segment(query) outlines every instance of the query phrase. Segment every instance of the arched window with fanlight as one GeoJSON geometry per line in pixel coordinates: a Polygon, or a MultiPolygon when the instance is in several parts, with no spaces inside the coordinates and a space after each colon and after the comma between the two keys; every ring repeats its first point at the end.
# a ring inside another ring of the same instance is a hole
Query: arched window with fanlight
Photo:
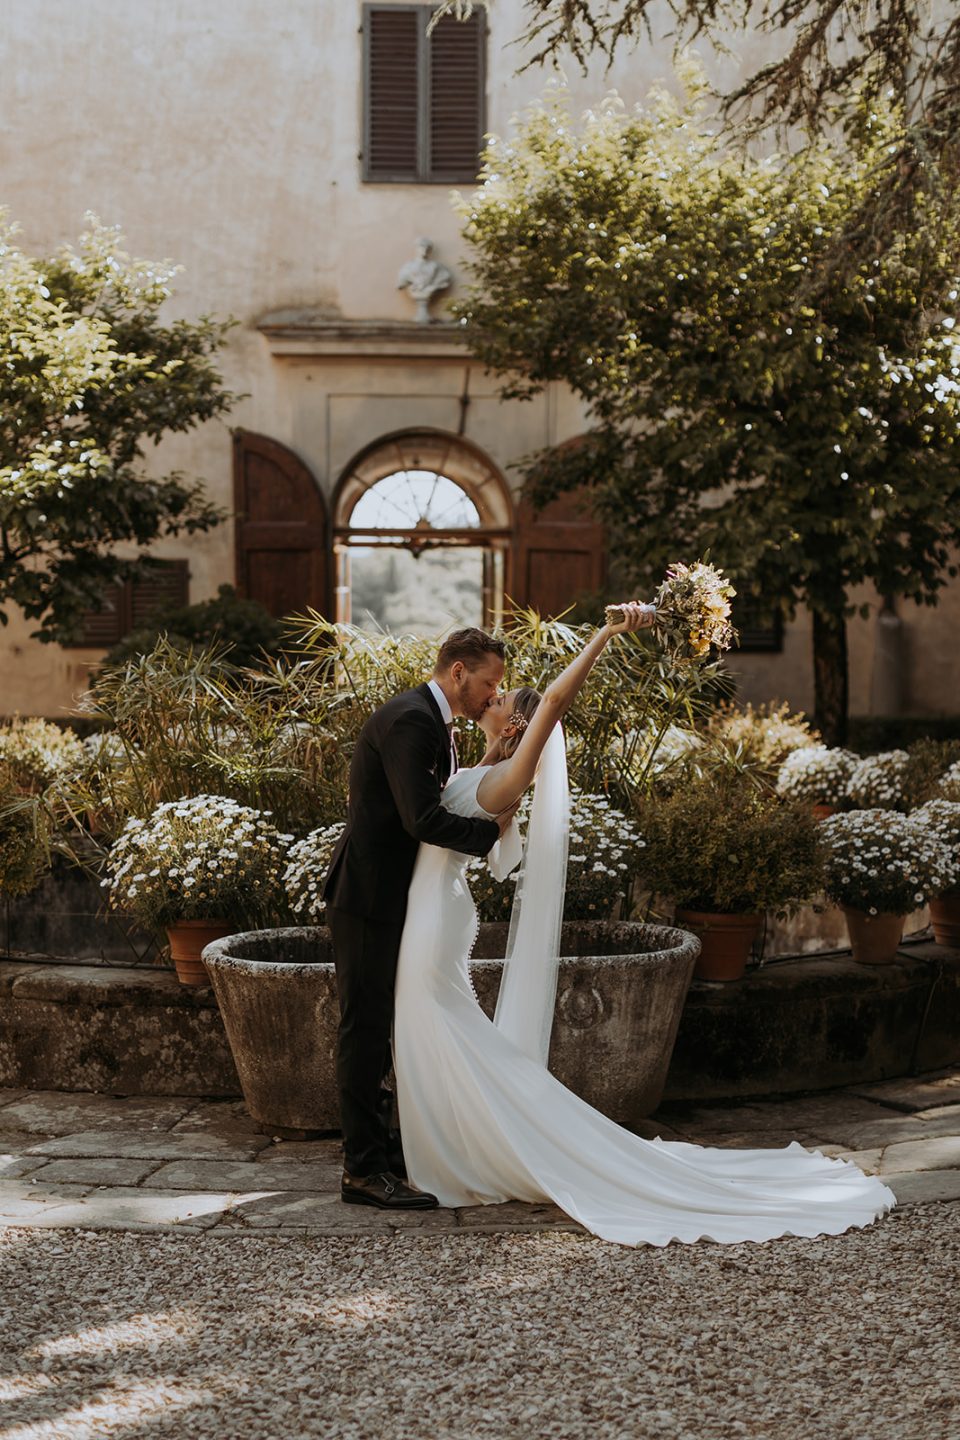
{"type": "Polygon", "coordinates": [[[346,469],[338,487],[335,504],[336,619],[374,630],[435,635],[454,625],[496,626],[503,614],[513,529],[513,514],[508,490],[498,471],[478,448],[458,438],[431,431],[390,436],[365,449],[346,469]]]}

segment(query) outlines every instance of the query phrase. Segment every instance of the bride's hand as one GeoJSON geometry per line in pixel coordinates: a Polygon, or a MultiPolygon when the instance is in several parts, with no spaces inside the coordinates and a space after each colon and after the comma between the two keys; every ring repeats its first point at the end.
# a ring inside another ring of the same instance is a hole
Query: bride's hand
{"type": "Polygon", "coordinates": [[[606,624],[608,632],[612,635],[636,631],[653,625],[656,613],[655,606],[634,600],[606,607],[606,624]]]}

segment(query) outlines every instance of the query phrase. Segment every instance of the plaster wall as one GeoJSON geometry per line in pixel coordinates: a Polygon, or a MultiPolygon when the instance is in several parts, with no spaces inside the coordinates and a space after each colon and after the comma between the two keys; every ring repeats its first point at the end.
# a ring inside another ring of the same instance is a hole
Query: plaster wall
{"type": "MultiPolygon", "coordinates": [[[[585,421],[576,399],[555,389],[531,405],[498,402],[493,384],[463,358],[439,363],[349,357],[277,357],[256,326],[267,312],[308,308],[332,318],[410,320],[413,302],[396,288],[396,275],[421,233],[432,237],[438,257],[457,274],[463,270],[457,220],[445,185],[364,184],[361,178],[361,0],[107,0],[6,0],[0,32],[2,201],[21,225],[24,248],[42,255],[77,237],[86,210],[122,227],[133,254],[174,258],[183,266],[169,315],[232,314],[238,321],[222,361],[227,384],[244,395],[229,422],[271,435],[301,453],[327,496],[351,454],[397,424],[455,427],[465,371],[471,369],[467,435],[504,470],[531,448],[578,433],[585,421]]],[[[0,712],[60,714],[71,707],[98,652],[37,645],[16,613],[0,634],[0,712]]],[[[937,612],[904,610],[911,655],[910,710],[954,710],[960,672],[960,654],[950,642],[960,616],[960,595],[954,585],[937,612]],[[931,658],[938,660],[942,678],[930,684],[931,658]]],[[[536,98],[549,77],[542,69],[516,73],[523,52],[509,44],[524,28],[524,0],[494,0],[490,13],[487,98],[489,130],[505,133],[512,115],[536,98]]],[[[631,104],[670,71],[669,45],[643,45],[622,53],[608,74],[599,63],[584,77],[571,63],[567,80],[575,112],[614,88],[631,104]]],[[[737,657],[745,695],[810,704],[809,638],[802,619],[788,633],[782,655],[737,657]]],[[[162,444],[149,463],[203,476],[214,499],[229,509],[231,494],[229,426],[219,421],[162,444]]],[[[193,600],[234,579],[232,524],[206,535],[156,546],[158,556],[189,556],[193,600]]],[[[853,709],[869,710],[872,624],[855,622],[851,633],[853,709]]],[[[704,58],[721,83],[762,58],[762,41],[754,36],[738,55],[704,58]]]]}

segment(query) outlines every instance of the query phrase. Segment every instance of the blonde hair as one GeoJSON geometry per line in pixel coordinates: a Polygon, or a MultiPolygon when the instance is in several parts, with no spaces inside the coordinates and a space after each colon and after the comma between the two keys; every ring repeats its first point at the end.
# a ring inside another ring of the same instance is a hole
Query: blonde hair
{"type": "Polygon", "coordinates": [[[507,721],[508,726],[512,721],[516,726],[516,732],[505,739],[501,736],[498,741],[500,758],[507,759],[513,755],[518,747],[524,733],[540,702],[541,696],[534,688],[524,686],[519,688],[515,697],[513,710],[507,721]]]}

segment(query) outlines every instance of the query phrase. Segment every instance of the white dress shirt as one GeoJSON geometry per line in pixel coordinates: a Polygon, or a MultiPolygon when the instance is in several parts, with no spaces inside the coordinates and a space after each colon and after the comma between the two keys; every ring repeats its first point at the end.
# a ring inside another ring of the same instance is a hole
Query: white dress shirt
{"type": "Polygon", "coordinates": [[[434,679],[428,680],[428,686],[440,710],[443,721],[447,727],[450,740],[450,774],[454,774],[458,768],[458,758],[452,730],[453,718],[452,710],[448,700],[440,686],[434,679]]]}

